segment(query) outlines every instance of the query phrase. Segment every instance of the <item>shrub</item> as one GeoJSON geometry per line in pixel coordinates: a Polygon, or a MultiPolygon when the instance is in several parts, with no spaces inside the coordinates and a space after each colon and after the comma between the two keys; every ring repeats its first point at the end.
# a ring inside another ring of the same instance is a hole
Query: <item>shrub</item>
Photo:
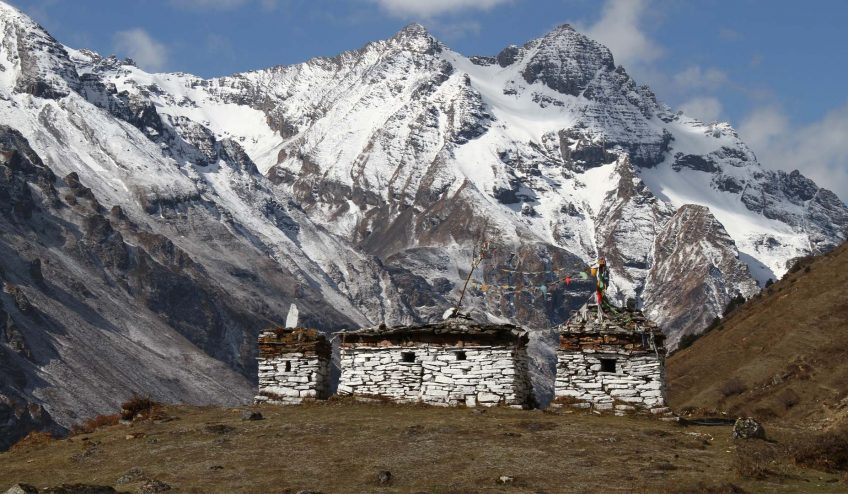
{"type": "Polygon", "coordinates": [[[722,321],[720,317],[716,316],[706,328],[701,333],[689,333],[682,336],[677,348],[676,348],[675,352],[690,347],[693,343],[706,334],[715,329],[719,330],[723,329],[721,323],[722,321]]]}
{"type": "Polygon", "coordinates": [[[111,415],[99,415],[80,424],[72,426],[71,431],[72,435],[83,434],[88,434],[94,432],[100,427],[116,425],[121,417],[120,414],[113,414],[111,415]]]}
{"type": "Polygon", "coordinates": [[[147,397],[141,397],[136,395],[121,405],[121,419],[126,420],[132,420],[139,416],[144,417],[145,413],[149,416],[154,409],[161,405],[147,397]]]}
{"type": "Polygon", "coordinates": [[[725,317],[728,315],[740,306],[744,304],[746,300],[742,294],[738,294],[730,300],[723,313],[725,317]]]}
{"type": "Polygon", "coordinates": [[[46,444],[53,440],[52,434],[48,432],[38,431],[33,431],[11,446],[10,451],[16,451],[28,448],[28,447],[46,444]]]}
{"type": "Polygon", "coordinates": [[[725,383],[720,389],[721,394],[725,397],[729,397],[735,395],[741,394],[748,389],[746,385],[739,379],[734,377],[725,383]]]}
{"type": "Polygon", "coordinates": [[[736,462],[734,466],[737,473],[741,478],[746,479],[762,480],[779,473],[772,469],[775,466],[777,457],[775,447],[762,441],[755,442],[746,442],[738,447],[736,453],[736,462]]]}
{"type": "Polygon", "coordinates": [[[697,334],[691,333],[693,334],[687,334],[682,337],[677,348],[677,351],[682,350],[689,347],[703,335],[701,334],[697,334]]]}
{"type": "Polygon", "coordinates": [[[794,391],[790,389],[787,389],[778,396],[778,401],[787,409],[791,408],[799,403],[801,399],[799,395],[794,391]]]}
{"type": "Polygon", "coordinates": [[[848,426],[844,426],[836,431],[805,435],[795,440],[789,447],[790,457],[795,464],[823,470],[830,472],[841,471],[848,471],[848,426]]]}

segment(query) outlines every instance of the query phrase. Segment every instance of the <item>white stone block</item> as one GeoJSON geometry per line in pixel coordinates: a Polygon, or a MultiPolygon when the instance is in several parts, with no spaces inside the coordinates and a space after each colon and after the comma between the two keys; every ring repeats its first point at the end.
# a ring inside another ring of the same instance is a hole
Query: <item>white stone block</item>
{"type": "Polygon", "coordinates": [[[482,392],[477,395],[477,401],[480,403],[496,403],[501,401],[501,396],[496,394],[490,393],[482,392]]]}
{"type": "Polygon", "coordinates": [[[640,393],[636,390],[630,389],[614,389],[609,392],[609,396],[616,397],[629,397],[638,395],[640,393]]]}

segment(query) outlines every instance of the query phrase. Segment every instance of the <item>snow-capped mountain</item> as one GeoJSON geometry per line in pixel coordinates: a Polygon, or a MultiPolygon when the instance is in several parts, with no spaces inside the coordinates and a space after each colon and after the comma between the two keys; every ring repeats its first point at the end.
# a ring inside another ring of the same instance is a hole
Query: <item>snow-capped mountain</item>
{"type": "Polygon", "coordinates": [[[208,80],[185,74],[149,74],[128,61],[63,46],[23,14],[0,2],[0,149],[5,153],[0,169],[0,236],[2,279],[10,288],[0,298],[7,322],[0,343],[7,367],[0,388],[9,423],[73,423],[80,416],[110,409],[133,391],[187,401],[239,401],[250,394],[255,336],[263,325],[283,321],[291,304],[296,302],[303,323],[325,328],[432,320],[457,299],[475,244],[485,237],[493,251],[476,273],[466,301],[477,317],[546,328],[561,322],[591,293],[591,283],[560,281],[605,254],[613,272],[613,299],[636,298],[675,340],[720,313],[732,296],[753,294],[759,282],[782,275],[793,258],[831,248],[846,239],[848,208],[833,194],[800,175],[765,170],[728,124],[699,122],[659,103],[649,88],[637,85],[604,47],[565,25],[520,47],[510,45],[495,57],[465,57],[439,42],[418,25],[409,25],[395,36],[334,57],[208,80]],[[8,413],[25,403],[43,405],[47,413],[8,413]],[[679,296],[678,285],[699,294],[679,296]]]}

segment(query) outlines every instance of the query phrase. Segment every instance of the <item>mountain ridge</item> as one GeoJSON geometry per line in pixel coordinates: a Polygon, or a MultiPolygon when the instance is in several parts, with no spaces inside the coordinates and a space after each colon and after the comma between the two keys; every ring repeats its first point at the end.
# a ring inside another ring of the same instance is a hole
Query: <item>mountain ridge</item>
{"type": "MultiPolygon", "coordinates": [[[[3,243],[63,267],[43,271],[47,282],[86,287],[67,290],[86,338],[102,338],[104,328],[114,328],[126,341],[151,351],[144,336],[149,325],[163,338],[180,339],[186,358],[209,362],[205,370],[179,384],[157,383],[149,391],[167,400],[204,381],[230,381],[244,395],[255,374],[255,337],[262,324],[282,321],[294,302],[305,324],[329,330],[368,325],[425,322],[439,318],[463,284],[475,245],[485,238],[494,248],[465,297],[466,307],[475,317],[544,329],[563,321],[593,290],[589,283],[566,284],[559,274],[579,272],[599,254],[606,255],[614,277],[609,295],[619,303],[661,297],[685,274],[688,286],[707,286],[696,304],[680,301],[696,318],[679,318],[679,306],[658,305],[652,316],[665,326],[671,343],[700,330],[693,321],[711,321],[735,295],[751,296],[770,277],[775,278],[799,255],[827,250],[846,238],[848,210],[836,197],[799,174],[766,171],[729,124],[706,124],[674,112],[614,63],[610,50],[567,27],[492,57],[464,57],[413,24],[392,37],[333,57],[206,80],[183,73],[149,74],[128,61],[63,46],[24,15],[0,2],[3,48],[0,52],[0,117],[21,139],[8,147],[53,173],[49,180],[3,164],[10,191],[35,190],[26,208],[62,222],[61,236],[43,229],[42,221],[12,209],[1,223],[3,243]],[[678,257],[658,255],[656,240],[661,233],[681,246],[678,257]],[[182,320],[183,293],[204,294],[186,298],[193,320],[182,320]],[[688,241],[706,245],[684,257],[688,241]],[[115,300],[113,309],[85,292],[115,300]],[[694,204],[708,212],[682,215],[694,204]],[[143,322],[119,315],[143,312],[143,322]]],[[[30,348],[36,361],[50,360],[51,366],[24,364],[22,384],[4,383],[0,393],[43,406],[67,428],[76,414],[111,409],[131,388],[103,369],[123,359],[124,346],[108,347],[95,373],[112,395],[69,396],[50,391],[91,385],[73,374],[91,372],[84,359],[67,349],[68,335],[46,332],[21,315],[16,336],[0,342],[3,349],[21,356],[20,340],[46,340],[59,350],[30,348]]],[[[4,267],[37,310],[63,322],[64,311],[26,267],[35,259],[10,259],[4,267]]],[[[141,375],[164,364],[147,355],[132,363],[141,375]]],[[[543,343],[539,343],[537,386],[545,386],[543,343]]],[[[17,315],[8,296],[2,307],[17,315]]]]}

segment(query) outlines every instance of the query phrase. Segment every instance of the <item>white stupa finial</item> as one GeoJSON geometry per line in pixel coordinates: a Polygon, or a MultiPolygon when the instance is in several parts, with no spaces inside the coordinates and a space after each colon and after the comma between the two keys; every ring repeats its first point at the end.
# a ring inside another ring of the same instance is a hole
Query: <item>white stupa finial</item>
{"type": "Polygon", "coordinates": [[[289,310],[286,320],[286,328],[293,328],[297,327],[299,315],[298,309],[296,304],[292,303],[289,310]]]}

